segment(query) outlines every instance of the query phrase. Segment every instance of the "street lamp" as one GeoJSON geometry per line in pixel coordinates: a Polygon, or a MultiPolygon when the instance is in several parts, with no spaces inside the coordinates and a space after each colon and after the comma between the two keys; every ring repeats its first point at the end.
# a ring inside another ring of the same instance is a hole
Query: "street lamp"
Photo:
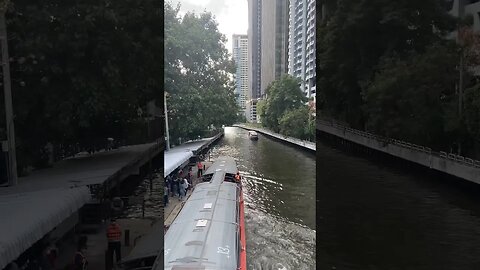
{"type": "Polygon", "coordinates": [[[5,0],[0,4],[0,32],[1,52],[3,76],[4,89],[5,107],[6,121],[7,127],[7,140],[9,163],[9,177],[10,175],[9,184],[12,186],[17,185],[17,166],[16,161],[15,140],[15,136],[13,120],[13,110],[12,99],[9,64],[8,45],[6,26],[5,17],[9,1],[5,0]]]}
{"type": "Polygon", "coordinates": [[[168,94],[165,90],[164,95],[164,108],[165,124],[166,142],[166,150],[169,151],[170,149],[170,143],[169,130],[168,121],[167,104],[167,100],[168,94]]]}

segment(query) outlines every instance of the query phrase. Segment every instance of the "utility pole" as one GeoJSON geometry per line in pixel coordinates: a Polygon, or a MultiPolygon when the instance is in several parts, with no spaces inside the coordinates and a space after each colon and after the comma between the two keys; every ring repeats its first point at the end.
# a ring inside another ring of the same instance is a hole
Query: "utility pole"
{"type": "Polygon", "coordinates": [[[462,49],[460,58],[459,73],[459,87],[458,92],[459,90],[458,106],[458,110],[459,116],[461,119],[462,115],[463,99],[463,90],[464,70],[464,60],[463,49],[462,49]]]}
{"type": "Polygon", "coordinates": [[[1,52],[4,89],[5,108],[7,136],[8,145],[9,184],[13,186],[17,185],[17,167],[16,160],[15,137],[13,115],[12,95],[11,90],[10,74],[9,65],[8,44],[6,24],[5,16],[6,14],[6,7],[8,4],[7,0],[4,7],[0,11],[0,32],[1,52]]]}
{"type": "Polygon", "coordinates": [[[169,151],[170,149],[170,143],[169,132],[168,119],[167,106],[167,102],[166,102],[168,94],[165,90],[164,95],[164,110],[165,124],[166,142],[166,150],[169,151]]]}

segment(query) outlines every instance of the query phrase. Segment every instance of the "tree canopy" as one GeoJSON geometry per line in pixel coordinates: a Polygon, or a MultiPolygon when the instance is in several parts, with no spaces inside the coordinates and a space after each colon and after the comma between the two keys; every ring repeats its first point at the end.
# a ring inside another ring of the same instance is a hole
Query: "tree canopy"
{"type": "Polygon", "coordinates": [[[234,71],[234,64],[225,46],[226,37],[218,31],[218,25],[210,12],[204,12],[200,14],[188,13],[180,18],[179,11],[180,6],[174,7],[169,3],[165,3],[165,90],[170,94],[167,103],[169,120],[170,136],[175,144],[179,138],[186,139],[193,139],[208,133],[208,127],[219,127],[232,124],[239,119],[238,115],[239,109],[236,104],[233,91],[234,85],[232,78],[234,71]]]}
{"type": "Polygon", "coordinates": [[[21,0],[10,3],[6,16],[8,34],[13,98],[19,163],[20,167],[38,163],[47,141],[61,149],[79,145],[79,149],[91,148],[96,144],[103,142],[108,137],[112,137],[120,141],[129,137],[129,126],[139,118],[137,112],[138,108],[145,106],[148,101],[154,99],[161,101],[162,79],[162,35],[160,29],[163,21],[161,7],[156,1],[150,0],[133,1],[65,1],[49,0],[37,2],[21,0]]]}
{"type": "MultiPolygon", "coordinates": [[[[477,123],[478,113],[477,77],[480,51],[478,35],[469,31],[472,21],[470,17],[455,19],[446,12],[444,2],[433,0],[418,1],[406,0],[393,1],[379,0],[357,1],[351,0],[323,1],[326,6],[326,15],[317,20],[317,57],[319,70],[317,76],[318,107],[321,114],[346,122],[354,128],[366,129],[377,134],[428,146],[440,150],[450,150],[454,144],[477,145],[477,156],[480,152],[477,123]],[[459,91],[460,69],[465,69],[463,91],[459,91]]],[[[475,156],[475,147],[463,147],[468,155],[475,156]]]]}
{"type": "Polygon", "coordinates": [[[257,104],[257,111],[261,119],[262,125],[276,132],[302,139],[312,139],[314,131],[310,128],[312,121],[311,114],[307,105],[305,105],[307,99],[299,88],[300,83],[299,79],[289,75],[284,75],[279,79],[271,83],[266,90],[266,98],[257,104]]]}
{"type": "Polygon", "coordinates": [[[350,123],[357,128],[363,128],[365,117],[361,109],[363,102],[361,92],[372,80],[379,67],[380,58],[407,54],[411,51],[422,52],[431,44],[441,40],[444,35],[454,27],[453,20],[444,10],[444,6],[441,1],[431,0],[420,1],[404,0],[395,1],[379,0],[358,1],[352,0],[339,0],[334,3],[327,0],[327,14],[322,23],[318,22],[317,47],[317,58],[319,69],[317,76],[320,99],[319,108],[323,111],[350,123]]]}

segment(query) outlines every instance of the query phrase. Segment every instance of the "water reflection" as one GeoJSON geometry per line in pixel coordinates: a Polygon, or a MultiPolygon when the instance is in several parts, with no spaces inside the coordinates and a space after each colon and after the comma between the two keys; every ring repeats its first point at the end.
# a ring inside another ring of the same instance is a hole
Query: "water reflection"
{"type": "Polygon", "coordinates": [[[329,146],[317,145],[318,165],[320,174],[318,178],[319,219],[318,230],[321,237],[318,248],[320,259],[318,263],[320,269],[338,269],[353,270],[376,269],[480,269],[480,239],[479,192],[478,187],[464,185],[457,181],[448,182],[437,174],[417,172],[396,162],[390,162],[383,160],[374,160],[337,150],[329,146]]]}

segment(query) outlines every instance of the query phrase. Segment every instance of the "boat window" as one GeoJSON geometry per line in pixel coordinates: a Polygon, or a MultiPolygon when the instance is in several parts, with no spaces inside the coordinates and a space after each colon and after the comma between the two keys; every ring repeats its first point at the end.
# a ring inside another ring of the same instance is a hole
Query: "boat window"
{"type": "Polygon", "coordinates": [[[213,174],[207,174],[209,175],[204,175],[202,178],[204,183],[205,182],[210,182],[213,176],[213,174]]]}
{"type": "Polygon", "coordinates": [[[227,182],[231,182],[235,183],[235,175],[233,174],[228,174],[228,172],[225,176],[225,177],[224,181],[227,182]]]}

